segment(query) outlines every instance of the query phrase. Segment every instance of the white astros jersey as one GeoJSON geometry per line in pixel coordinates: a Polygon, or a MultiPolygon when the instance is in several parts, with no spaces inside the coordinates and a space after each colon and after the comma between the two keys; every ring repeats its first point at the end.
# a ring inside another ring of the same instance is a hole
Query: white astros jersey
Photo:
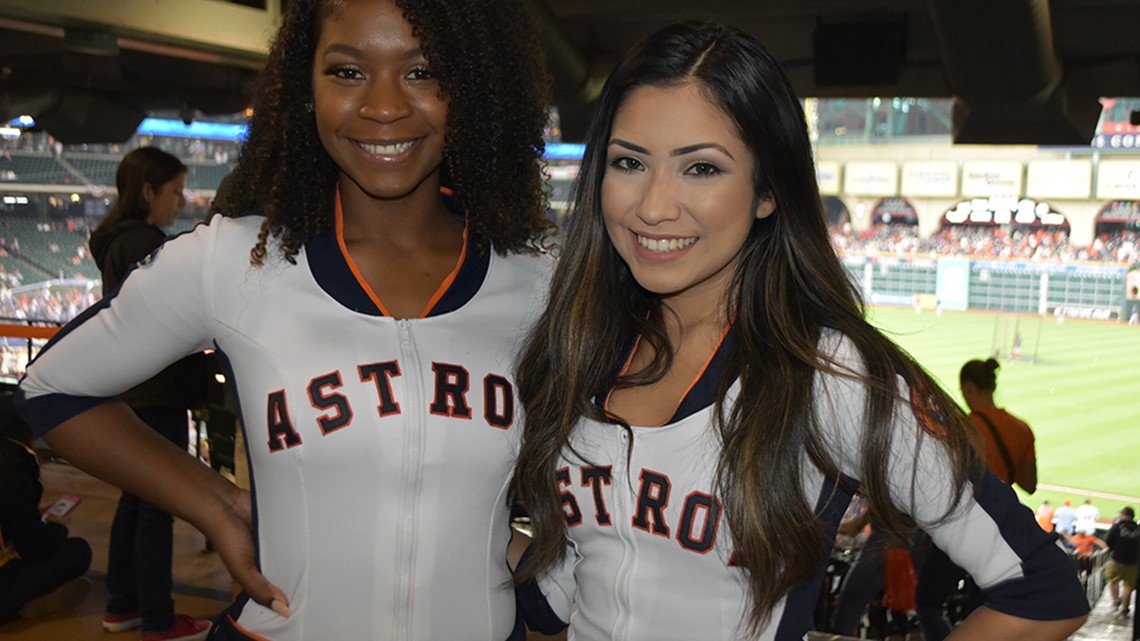
{"type": "Polygon", "coordinates": [[[256,537],[263,574],[286,593],[293,613],[288,620],[243,597],[223,616],[218,638],[283,641],[346,640],[505,640],[517,634],[514,597],[505,555],[510,534],[507,489],[522,430],[511,374],[515,353],[544,300],[551,260],[545,256],[479,254],[468,237],[463,259],[419,319],[397,320],[383,314],[379,299],[354,276],[355,267],[341,250],[339,210],[335,231],[308,243],[293,266],[280,258],[272,246],[264,267],[250,267],[249,258],[263,217],[217,218],[171,241],[129,275],[121,288],[67,327],[30,368],[23,386],[23,411],[40,432],[146,378],[177,358],[209,347],[217,350],[234,384],[251,464],[256,537]]]}
{"type": "MultiPolygon", "coordinates": [[[[720,443],[710,427],[716,391],[732,341],[731,331],[668,424],[658,427],[632,427],[632,437],[621,426],[584,420],[571,437],[572,453],[565,454],[556,476],[567,520],[570,545],[564,566],[540,580],[539,608],[527,617],[547,631],[568,622],[571,641],[801,640],[810,628],[824,573],[823,559],[816,579],[791,591],[774,609],[768,624],[751,637],[743,624],[749,603],[744,570],[730,562],[733,544],[720,502],[711,486],[720,443]],[[629,437],[634,440],[628,463],[626,455],[629,437]]],[[[1072,565],[1008,486],[990,475],[976,498],[966,497],[954,519],[935,525],[951,499],[945,453],[929,435],[916,447],[917,421],[904,403],[898,404],[889,476],[894,500],[986,589],[989,607],[1027,618],[1054,619],[1080,615],[1084,599],[1072,565]],[[917,454],[918,468],[915,502],[911,502],[911,465],[917,454]]],[[[839,376],[816,374],[814,386],[815,411],[832,455],[844,474],[857,482],[864,396],[861,385],[839,376]]],[[[832,537],[852,496],[825,479],[804,457],[804,495],[832,537]]],[[[837,361],[862,370],[852,343],[831,331],[823,337],[824,350],[834,353],[837,361]]],[[[900,392],[906,399],[907,388],[900,378],[900,392]]]]}

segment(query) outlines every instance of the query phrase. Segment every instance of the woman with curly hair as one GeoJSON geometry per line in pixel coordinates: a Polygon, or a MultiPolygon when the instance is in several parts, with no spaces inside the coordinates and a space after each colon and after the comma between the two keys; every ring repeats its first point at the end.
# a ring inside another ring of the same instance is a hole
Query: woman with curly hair
{"type": "Polygon", "coordinates": [[[22,412],[54,449],[77,465],[164,507],[203,530],[245,591],[214,626],[214,639],[522,639],[506,555],[510,536],[507,483],[520,440],[511,367],[519,341],[540,309],[550,263],[537,249],[547,228],[539,164],[548,83],[531,19],[518,0],[292,0],[272,47],[244,149],[234,172],[228,214],[166,244],[130,274],[119,290],[65,330],[36,360],[22,386],[22,412]],[[204,348],[216,349],[233,385],[250,460],[253,492],[240,491],[185,454],[150,437],[114,395],[179,356],[204,348]]]}
{"type": "Polygon", "coordinates": [[[874,525],[904,537],[916,522],[976,575],[993,599],[960,627],[960,639],[1060,639],[1077,627],[1089,609],[1070,562],[1006,485],[974,472],[973,431],[963,414],[918,364],[865,320],[859,297],[830,244],[802,108],[776,61],[754,38],[737,29],[706,23],[684,23],[656,32],[630,53],[608,79],[594,115],[546,311],[530,335],[517,372],[519,394],[528,415],[515,481],[535,533],[518,579],[539,578],[540,594],[523,593],[545,631],[569,625],[571,639],[800,640],[810,630],[830,546],[854,491],[864,495],[874,525]]]}

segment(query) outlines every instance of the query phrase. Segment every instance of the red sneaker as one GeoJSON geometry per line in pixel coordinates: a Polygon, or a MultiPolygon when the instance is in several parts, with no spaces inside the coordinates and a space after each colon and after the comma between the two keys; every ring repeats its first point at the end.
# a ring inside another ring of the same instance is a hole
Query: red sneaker
{"type": "Polygon", "coordinates": [[[174,626],[167,630],[159,632],[141,634],[141,641],[204,641],[211,625],[210,621],[199,620],[187,615],[178,614],[176,618],[176,622],[174,626]]]}
{"type": "Polygon", "coordinates": [[[102,624],[105,631],[110,632],[118,632],[141,628],[142,621],[138,612],[133,612],[123,615],[109,614],[105,614],[102,620],[102,624]]]}

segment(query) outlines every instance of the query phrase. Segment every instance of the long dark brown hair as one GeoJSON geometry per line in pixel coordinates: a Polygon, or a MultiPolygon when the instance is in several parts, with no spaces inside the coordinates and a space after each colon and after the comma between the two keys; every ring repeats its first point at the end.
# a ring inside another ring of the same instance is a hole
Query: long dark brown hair
{"type": "MultiPolygon", "coordinates": [[[[456,205],[467,212],[469,223],[482,239],[501,253],[523,249],[533,244],[547,230],[546,201],[540,170],[549,83],[544,57],[529,10],[517,0],[395,0],[419,40],[449,103],[444,152],[443,183],[453,191],[456,205]]],[[[344,4],[337,0],[293,0],[288,3],[262,75],[247,138],[234,171],[229,213],[262,212],[266,217],[259,242],[250,253],[253,264],[260,264],[266,255],[268,237],[276,237],[283,257],[292,263],[303,244],[329,227],[328,208],[339,170],[321,145],[312,111],[311,72],[321,25],[344,4]]]]}
{"type": "Polygon", "coordinates": [[[107,214],[93,232],[94,235],[110,229],[123,220],[144,220],[149,216],[150,210],[143,195],[145,185],[149,185],[157,193],[162,186],[188,171],[186,165],[176,157],[155,147],[146,146],[134,150],[125,155],[117,167],[116,176],[117,199],[107,214]]]}
{"type": "MultiPolygon", "coordinates": [[[[707,23],[682,23],[657,32],[634,49],[610,76],[591,122],[559,264],[554,274],[548,308],[529,337],[517,371],[518,389],[526,410],[525,436],[516,471],[516,493],[532,519],[535,535],[531,560],[518,580],[525,581],[553,567],[564,555],[566,526],[554,475],[580,418],[614,423],[592,399],[614,387],[658,380],[670,369],[674,352],[666,337],[662,301],[640,287],[608,238],[599,201],[613,116],[636,87],[666,87],[694,83],[734,121],[739,135],[756,159],[752,186],[757,197],[770,194],[778,207],[774,214],[754,222],[727,298],[737,342],[717,397],[715,427],[721,446],[715,481],[732,534],[734,560],[748,569],[751,600],[748,623],[754,631],[766,622],[773,607],[789,590],[816,575],[830,543],[801,486],[803,457],[833,481],[841,482],[838,466],[813,415],[813,379],[819,372],[857,379],[866,390],[866,437],[861,446],[861,485],[875,525],[904,536],[910,523],[891,501],[885,468],[892,441],[890,423],[896,411],[914,411],[924,425],[940,422],[932,431],[948,451],[958,488],[966,482],[972,454],[970,431],[960,410],[912,358],[865,321],[861,299],[830,244],[802,107],[776,61],[754,38],[736,29],[707,23]],[[651,344],[655,358],[646,370],[615,378],[614,372],[636,335],[651,344]],[[837,362],[819,345],[823,331],[830,328],[847,337],[863,359],[857,366],[837,362]],[[738,400],[728,408],[723,400],[733,380],[739,384],[738,400]],[[899,396],[897,382],[900,375],[910,384],[914,401],[899,396]]],[[[920,428],[913,438],[929,436],[920,428]]]]}

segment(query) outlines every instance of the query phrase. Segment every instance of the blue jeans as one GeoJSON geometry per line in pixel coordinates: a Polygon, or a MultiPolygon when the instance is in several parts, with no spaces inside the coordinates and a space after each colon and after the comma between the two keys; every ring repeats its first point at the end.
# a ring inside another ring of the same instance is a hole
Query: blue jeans
{"type": "MultiPolygon", "coordinates": [[[[107,614],[126,615],[138,612],[142,619],[142,631],[147,632],[161,632],[175,625],[174,603],[171,595],[172,579],[173,516],[132,494],[123,491],[112,525],[108,558],[107,587],[110,595],[106,609],[107,614]]],[[[185,451],[188,446],[188,423],[186,409],[155,408],[134,410],[141,420],[185,451]]]]}

